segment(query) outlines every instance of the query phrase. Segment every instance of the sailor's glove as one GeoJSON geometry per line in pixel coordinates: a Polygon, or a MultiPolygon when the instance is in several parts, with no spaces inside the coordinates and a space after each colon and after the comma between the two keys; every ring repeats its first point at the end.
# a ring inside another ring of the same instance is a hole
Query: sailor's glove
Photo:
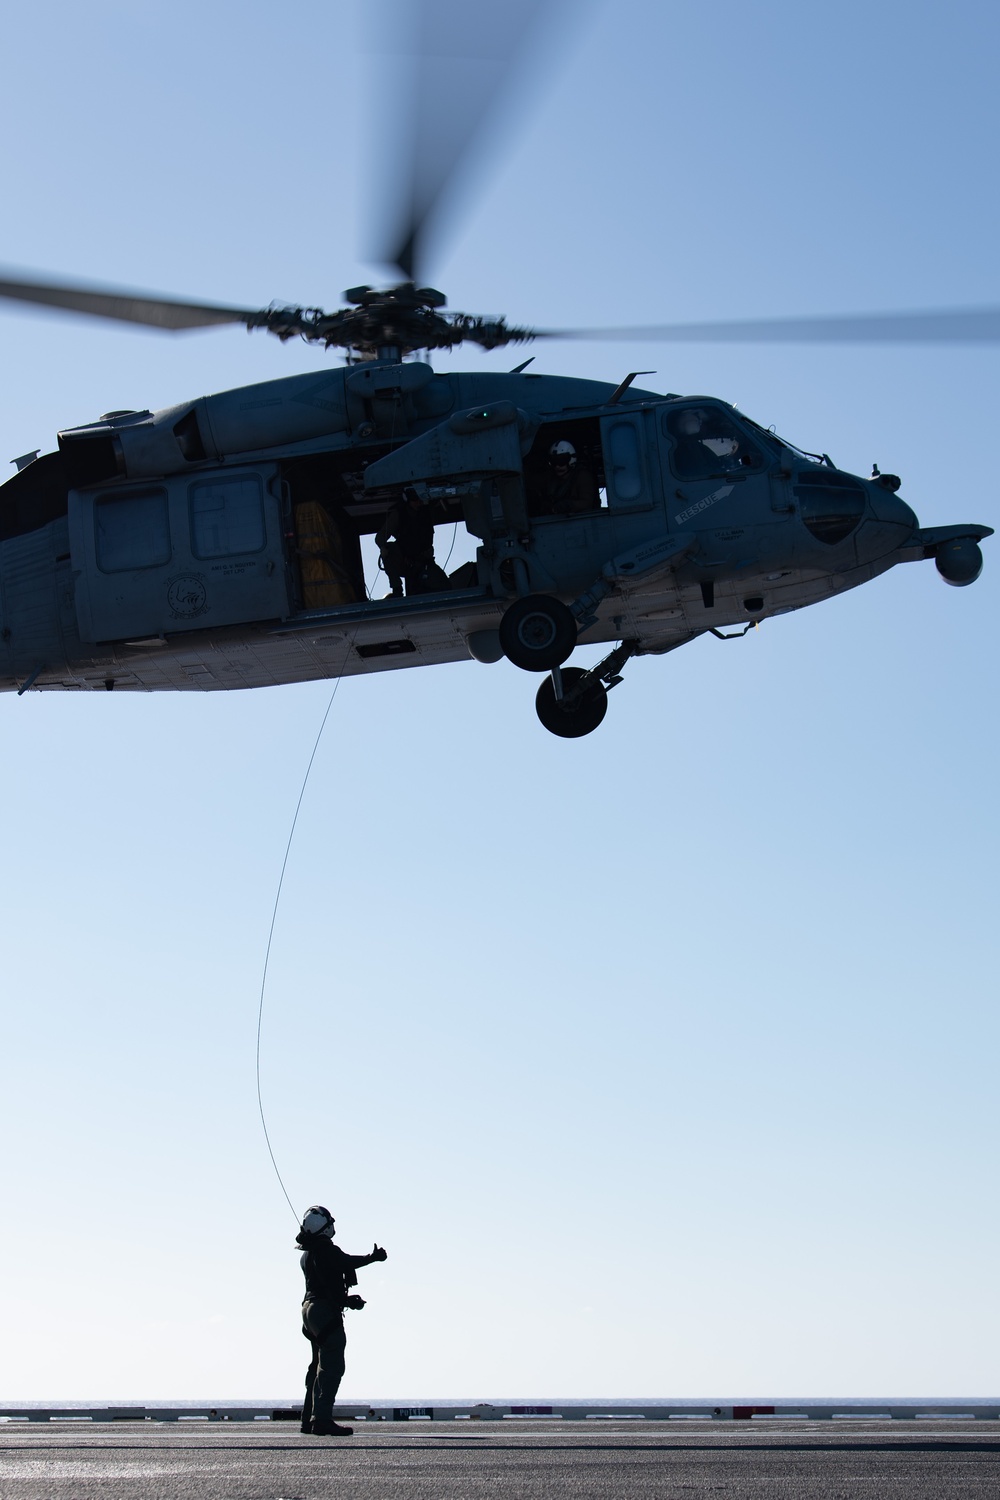
{"type": "Polygon", "coordinates": [[[352,1294],[346,1299],[346,1307],[353,1310],[362,1310],[366,1305],[365,1301],[360,1295],[352,1294]]]}
{"type": "Polygon", "coordinates": [[[385,1261],[387,1258],[387,1253],[385,1249],[380,1247],[375,1243],[371,1255],[372,1262],[379,1261],[385,1261]]]}

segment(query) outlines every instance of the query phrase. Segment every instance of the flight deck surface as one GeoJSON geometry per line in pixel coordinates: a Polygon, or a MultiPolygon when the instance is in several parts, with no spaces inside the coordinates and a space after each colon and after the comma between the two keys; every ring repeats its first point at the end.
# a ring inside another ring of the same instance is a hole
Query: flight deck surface
{"type": "Polygon", "coordinates": [[[520,1500],[596,1497],[611,1500],[658,1500],[685,1493],[710,1494],[717,1500],[813,1500],[855,1500],[961,1500],[1000,1493],[1000,1423],[955,1420],[900,1422],[866,1420],[819,1424],[778,1420],[721,1426],[707,1421],[573,1423],[510,1420],[464,1424],[458,1432],[413,1422],[359,1424],[351,1439],[317,1439],[272,1423],[199,1427],[162,1423],[107,1423],[82,1430],[69,1424],[11,1424],[0,1429],[0,1495],[6,1500],[303,1500],[473,1500],[480,1496],[516,1496],[520,1500]]]}

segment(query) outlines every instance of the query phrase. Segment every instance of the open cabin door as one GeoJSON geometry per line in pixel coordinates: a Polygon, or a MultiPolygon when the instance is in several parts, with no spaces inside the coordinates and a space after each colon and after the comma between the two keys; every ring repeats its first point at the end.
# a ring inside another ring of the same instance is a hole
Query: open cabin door
{"type": "Polygon", "coordinates": [[[140,484],[72,491],[69,496],[69,525],[72,566],[76,577],[76,603],[81,639],[91,642],[124,640],[282,618],[289,614],[289,593],[283,545],[283,519],[279,476],[276,465],[258,465],[197,476],[176,476],[140,484]]]}

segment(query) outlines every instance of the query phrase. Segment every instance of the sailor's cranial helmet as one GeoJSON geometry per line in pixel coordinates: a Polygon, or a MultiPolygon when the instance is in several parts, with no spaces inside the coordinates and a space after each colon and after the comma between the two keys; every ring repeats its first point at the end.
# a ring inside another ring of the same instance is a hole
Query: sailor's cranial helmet
{"type": "Polygon", "coordinates": [[[335,1221],[333,1216],[328,1209],[320,1205],[313,1205],[306,1212],[302,1220],[301,1230],[308,1234],[324,1234],[329,1235],[333,1233],[335,1221]]]}
{"type": "Polygon", "coordinates": [[[576,448],[567,440],[559,440],[550,447],[548,462],[554,468],[567,468],[575,466],[577,462],[576,448]]]}

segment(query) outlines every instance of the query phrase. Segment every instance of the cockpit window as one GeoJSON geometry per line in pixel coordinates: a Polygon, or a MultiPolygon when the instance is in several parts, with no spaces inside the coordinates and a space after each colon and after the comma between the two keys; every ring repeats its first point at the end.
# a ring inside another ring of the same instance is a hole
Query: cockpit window
{"type": "Polygon", "coordinates": [[[763,455],[737,424],[718,408],[707,407],[689,407],[663,413],[662,421],[664,433],[672,439],[671,464],[677,479],[688,480],[760,470],[764,467],[763,455]]]}

